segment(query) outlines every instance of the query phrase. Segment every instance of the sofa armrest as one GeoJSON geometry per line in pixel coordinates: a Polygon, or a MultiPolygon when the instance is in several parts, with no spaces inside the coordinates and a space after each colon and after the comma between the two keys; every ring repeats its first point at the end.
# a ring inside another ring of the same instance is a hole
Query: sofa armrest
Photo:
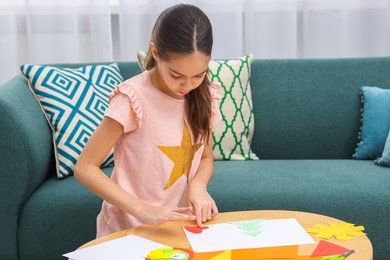
{"type": "Polygon", "coordinates": [[[17,233],[18,219],[21,210],[24,204],[37,187],[45,180],[51,171],[54,175],[53,160],[53,150],[50,129],[37,101],[31,92],[24,77],[20,75],[15,77],[9,81],[0,86],[0,196],[0,204],[1,208],[0,213],[0,230],[2,231],[0,237],[0,258],[5,259],[17,259],[17,233]]]}

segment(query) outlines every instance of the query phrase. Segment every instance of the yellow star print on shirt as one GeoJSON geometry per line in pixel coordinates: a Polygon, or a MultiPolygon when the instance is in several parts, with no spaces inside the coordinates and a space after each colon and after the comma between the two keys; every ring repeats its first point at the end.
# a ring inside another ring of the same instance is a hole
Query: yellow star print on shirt
{"type": "Polygon", "coordinates": [[[174,162],[174,166],[171,173],[168,181],[165,186],[164,190],[168,188],[174,184],[183,174],[188,178],[190,173],[192,162],[194,155],[197,151],[202,145],[201,143],[192,145],[192,141],[191,136],[186,123],[184,121],[183,135],[180,146],[157,146],[161,151],[174,162]]]}

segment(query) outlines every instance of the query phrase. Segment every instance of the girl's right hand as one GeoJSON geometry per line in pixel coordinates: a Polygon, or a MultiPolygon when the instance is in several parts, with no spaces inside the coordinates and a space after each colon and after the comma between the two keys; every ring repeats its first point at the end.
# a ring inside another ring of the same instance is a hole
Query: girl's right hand
{"type": "Polygon", "coordinates": [[[142,223],[151,225],[156,226],[160,225],[168,221],[178,221],[195,220],[196,216],[192,214],[193,207],[175,207],[157,206],[153,206],[145,204],[139,209],[137,216],[136,216],[142,223]]]}

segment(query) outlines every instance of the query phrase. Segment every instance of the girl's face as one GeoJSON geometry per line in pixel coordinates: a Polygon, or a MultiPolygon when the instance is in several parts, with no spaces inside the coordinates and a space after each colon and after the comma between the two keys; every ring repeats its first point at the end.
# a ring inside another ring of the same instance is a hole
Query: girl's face
{"type": "Polygon", "coordinates": [[[154,70],[156,76],[153,83],[159,90],[172,97],[178,99],[184,99],[187,94],[192,90],[197,88],[202,82],[208,71],[208,65],[211,57],[201,52],[195,52],[191,54],[169,54],[169,60],[159,60],[158,57],[154,57],[157,62],[157,65],[154,70]]]}

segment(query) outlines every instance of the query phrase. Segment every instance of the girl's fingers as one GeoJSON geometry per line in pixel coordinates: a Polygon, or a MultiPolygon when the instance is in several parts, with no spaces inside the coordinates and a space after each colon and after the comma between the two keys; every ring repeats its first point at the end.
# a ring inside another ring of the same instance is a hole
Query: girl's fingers
{"type": "Polygon", "coordinates": [[[196,209],[196,212],[195,212],[197,219],[196,217],[197,225],[200,226],[204,226],[203,223],[208,221],[212,219],[218,214],[218,210],[215,204],[215,203],[212,204],[200,209],[196,209]]]}
{"type": "Polygon", "coordinates": [[[207,221],[212,219],[212,207],[210,207],[207,212],[207,221]]]}
{"type": "Polygon", "coordinates": [[[218,210],[217,206],[216,205],[216,204],[213,205],[212,218],[213,218],[219,213],[218,210]]]}
{"type": "Polygon", "coordinates": [[[188,212],[192,212],[193,208],[191,207],[178,207],[173,210],[174,211],[180,213],[188,212]]]}
{"type": "Polygon", "coordinates": [[[195,216],[191,214],[188,214],[189,213],[191,213],[192,208],[190,207],[187,207],[183,208],[177,208],[172,211],[169,215],[169,220],[194,220],[195,218],[195,216]],[[186,212],[188,213],[186,214],[185,212],[186,212]]]}
{"type": "Polygon", "coordinates": [[[202,210],[202,221],[203,223],[207,221],[208,210],[209,209],[205,208],[203,209],[202,210]]]}

